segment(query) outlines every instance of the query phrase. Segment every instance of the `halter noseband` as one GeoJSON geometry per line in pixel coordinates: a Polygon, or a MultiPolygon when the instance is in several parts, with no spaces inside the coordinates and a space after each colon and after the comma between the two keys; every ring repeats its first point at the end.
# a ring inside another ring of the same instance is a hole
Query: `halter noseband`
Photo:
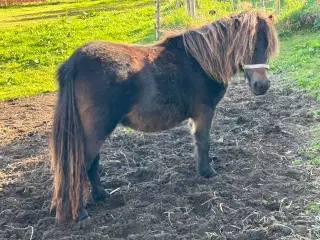
{"type": "Polygon", "coordinates": [[[258,64],[244,65],[243,63],[242,67],[244,70],[247,69],[257,69],[262,68],[269,69],[269,65],[267,64],[258,64]]]}
{"type": "Polygon", "coordinates": [[[249,69],[269,69],[269,65],[267,64],[252,64],[244,65],[246,64],[241,64],[242,66],[243,71],[244,69],[244,76],[246,83],[249,83],[249,81],[246,70],[249,69]]]}

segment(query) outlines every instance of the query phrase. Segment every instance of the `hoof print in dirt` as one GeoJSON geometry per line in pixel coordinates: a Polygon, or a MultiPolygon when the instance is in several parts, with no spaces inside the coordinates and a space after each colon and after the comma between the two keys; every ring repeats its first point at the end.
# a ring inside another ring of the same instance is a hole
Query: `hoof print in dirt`
{"type": "Polygon", "coordinates": [[[106,202],[107,204],[107,209],[113,209],[125,206],[126,205],[126,201],[124,195],[120,193],[117,192],[113,194],[112,195],[106,202]]]}

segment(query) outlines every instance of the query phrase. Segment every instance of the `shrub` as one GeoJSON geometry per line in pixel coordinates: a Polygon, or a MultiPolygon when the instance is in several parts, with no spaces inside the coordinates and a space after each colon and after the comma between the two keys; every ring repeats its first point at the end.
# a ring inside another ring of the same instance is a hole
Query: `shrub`
{"type": "MultiPolygon", "coordinates": [[[[301,6],[302,7],[292,11],[290,14],[282,13],[282,17],[280,21],[278,22],[279,34],[280,36],[288,34],[290,32],[298,30],[307,28],[310,29],[310,28],[319,29],[320,27],[320,5],[314,1],[305,1],[305,3],[301,6]]],[[[288,7],[287,11],[292,8],[291,3],[290,3],[288,7]]]]}

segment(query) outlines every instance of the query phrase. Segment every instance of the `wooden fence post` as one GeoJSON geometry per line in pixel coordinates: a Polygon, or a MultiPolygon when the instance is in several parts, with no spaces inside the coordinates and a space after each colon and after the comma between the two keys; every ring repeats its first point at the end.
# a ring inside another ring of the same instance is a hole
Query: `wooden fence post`
{"type": "Polygon", "coordinates": [[[276,3],[276,13],[279,17],[280,14],[281,8],[281,0],[277,0],[276,3]]]}
{"type": "Polygon", "coordinates": [[[159,37],[160,33],[159,35],[160,23],[160,0],[156,0],[155,2],[156,6],[156,12],[155,10],[156,20],[155,28],[156,32],[156,39],[158,42],[160,35],[159,37]]]}
{"type": "Polygon", "coordinates": [[[193,19],[195,16],[195,0],[186,0],[186,3],[187,11],[190,17],[191,16],[193,19]]]}

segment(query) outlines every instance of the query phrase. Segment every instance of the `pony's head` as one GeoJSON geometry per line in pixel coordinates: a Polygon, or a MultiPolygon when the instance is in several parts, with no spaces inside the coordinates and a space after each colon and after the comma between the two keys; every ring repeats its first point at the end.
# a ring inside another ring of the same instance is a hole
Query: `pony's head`
{"type": "Polygon", "coordinates": [[[227,18],[223,18],[213,23],[200,28],[185,32],[183,38],[185,49],[196,59],[208,76],[216,80],[227,84],[233,75],[240,70],[244,70],[251,90],[256,95],[260,95],[266,93],[270,86],[270,82],[267,76],[268,62],[271,56],[277,53],[279,44],[277,34],[273,24],[273,15],[267,15],[263,12],[257,11],[250,11],[235,15],[227,18]]]}
{"type": "MultiPolygon", "coordinates": [[[[260,13],[256,17],[257,21],[254,34],[252,50],[242,61],[240,66],[244,72],[246,80],[253,94],[257,95],[261,95],[266,93],[270,87],[271,83],[267,75],[267,71],[269,67],[268,62],[271,56],[276,54],[278,51],[278,40],[276,32],[274,28],[273,23],[274,17],[271,15],[266,16],[260,13]]],[[[236,25],[241,25],[241,18],[244,16],[238,15],[234,20],[236,25]]]]}

